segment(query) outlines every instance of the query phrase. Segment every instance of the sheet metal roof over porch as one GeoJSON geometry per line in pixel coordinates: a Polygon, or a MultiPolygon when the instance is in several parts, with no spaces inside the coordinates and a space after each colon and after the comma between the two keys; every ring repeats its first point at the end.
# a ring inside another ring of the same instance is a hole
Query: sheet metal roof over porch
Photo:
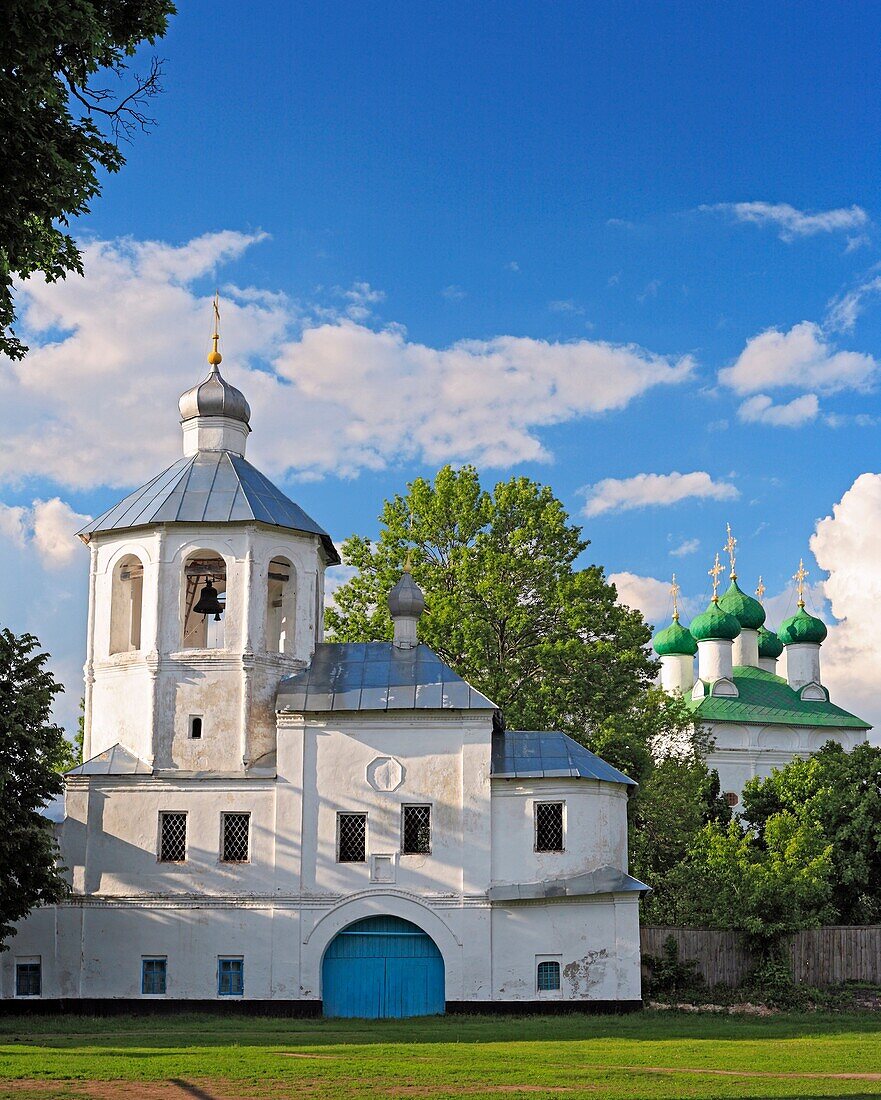
{"type": "Polygon", "coordinates": [[[340,564],[340,557],[329,535],[318,524],[243,457],[228,451],[202,451],[190,457],[184,457],[77,532],[84,542],[98,532],[118,531],[161,523],[217,524],[239,522],[258,522],[319,536],[330,564],[340,564]]]}
{"type": "Polygon", "coordinates": [[[632,779],[562,732],[506,730],[493,736],[491,774],[493,778],[507,779],[550,778],[584,778],[620,784],[632,788],[638,785],[632,779]]]}
{"type": "Polygon", "coordinates": [[[353,712],[398,710],[459,709],[496,710],[495,704],[465,681],[423,643],[409,649],[396,646],[391,642],[364,643],[319,643],[310,666],[283,679],[277,692],[277,710],[297,712],[353,712]]]}

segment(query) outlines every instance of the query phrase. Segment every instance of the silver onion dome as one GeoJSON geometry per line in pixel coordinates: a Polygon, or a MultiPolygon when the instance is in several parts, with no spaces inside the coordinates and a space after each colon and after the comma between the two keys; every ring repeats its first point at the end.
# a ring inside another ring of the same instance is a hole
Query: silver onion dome
{"type": "Polygon", "coordinates": [[[425,609],[425,599],[422,591],[413,578],[410,572],[406,570],[388,595],[388,605],[393,620],[400,617],[419,618],[425,609]]]}
{"type": "Polygon", "coordinates": [[[250,407],[242,392],[225,380],[220,373],[218,363],[212,362],[210,372],[206,378],[183,394],[178,402],[182,422],[198,417],[214,416],[235,419],[248,424],[250,417],[250,407]]]}

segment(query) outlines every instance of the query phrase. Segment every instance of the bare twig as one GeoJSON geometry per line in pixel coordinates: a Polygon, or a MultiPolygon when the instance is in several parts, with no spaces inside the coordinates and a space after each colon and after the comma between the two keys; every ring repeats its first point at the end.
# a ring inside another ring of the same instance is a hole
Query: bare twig
{"type": "Polygon", "coordinates": [[[151,60],[149,73],[145,77],[135,76],[135,87],[130,93],[114,104],[115,94],[110,88],[90,88],[88,83],[80,85],[67,70],[62,71],[70,93],[91,114],[100,114],[109,120],[115,140],[130,141],[137,130],[146,131],[157,121],[143,111],[144,102],[161,92],[162,60],[155,57],[151,60]]]}

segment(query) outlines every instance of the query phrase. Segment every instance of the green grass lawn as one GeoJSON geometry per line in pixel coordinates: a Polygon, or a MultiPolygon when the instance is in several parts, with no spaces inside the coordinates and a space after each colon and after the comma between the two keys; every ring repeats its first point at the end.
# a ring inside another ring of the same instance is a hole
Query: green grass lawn
{"type": "Polygon", "coordinates": [[[45,1100],[88,1097],[104,1100],[163,1100],[168,1097],[220,1100],[236,1097],[281,1098],[405,1097],[542,1096],[625,1098],[808,1097],[881,1096],[881,1016],[788,1015],[763,1018],[702,1016],[647,1011],[633,1016],[448,1017],[403,1021],[334,1021],[200,1015],[172,1017],[0,1017],[0,1098],[28,1096],[45,1100]]]}

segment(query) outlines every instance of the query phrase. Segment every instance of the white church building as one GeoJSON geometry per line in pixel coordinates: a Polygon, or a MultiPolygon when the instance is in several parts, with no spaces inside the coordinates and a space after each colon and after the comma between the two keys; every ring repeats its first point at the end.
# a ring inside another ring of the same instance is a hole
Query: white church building
{"type": "Polygon", "coordinates": [[[63,903],[33,911],[0,957],[0,997],[106,1009],[160,1001],[252,1003],[251,1008],[370,1017],[429,1014],[449,1009],[626,1008],[640,1005],[639,897],[648,888],[627,874],[627,777],[561,733],[506,731],[496,707],[417,640],[423,595],[407,571],[389,595],[395,641],[338,645],[323,641],[324,571],[341,560],[328,534],[244,458],[251,414],[244,396],[222,377],[216,337],[209,375],[180,399],[184,457],[79,532],[90,553],[83,764],[68,774],[59,842],[72,893],[63,903]]]}
{"type": "Polygon", "coordinates": [[[825,623],[805,610],[805,569],[801,562],[795,577],[798,587],[797,613],[783,621],[776,633],[766,627],[766,612],[760,600],[764,592],[760,577],[755,599],[738,586],[735,554],[736,542],[729,529],[726,547],[730,557],[730,583],[726,593],[718,597],[718,577],[723,571],[717,554],[713,570],[713,597],[707,609],[693,619],[688,629],[680,623],[676,597],[679,587],[673,582],[674,613],[671,624],[656,634],[652,644],[661,661],[661,684],[668,692],[681,694],[696,722],[709,737],[712,747],[707,763],[718,771],[722,791],[733,808],[739,805],[745,783],[754,777],[765,778],[797,757],[805,757],[831,740],[850,750],[865,740],[871,725],[833,703],[821,677],[820,650],[828,632],[825,623]],[[785,668],[777,670],[781,656],[785,668]]]}

